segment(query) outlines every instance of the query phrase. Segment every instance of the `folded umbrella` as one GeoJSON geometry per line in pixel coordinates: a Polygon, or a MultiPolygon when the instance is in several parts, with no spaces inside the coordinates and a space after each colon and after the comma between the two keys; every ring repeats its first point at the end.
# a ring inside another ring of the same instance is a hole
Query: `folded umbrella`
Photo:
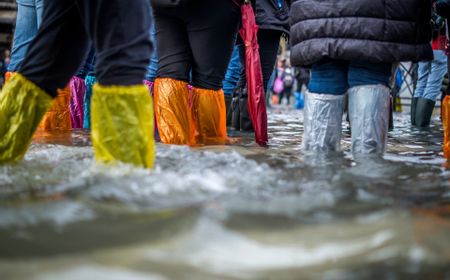
{"type": "Polygon", "coordinates": [[[267,146],[268,141],[267,126],[267,116],[265,100],[265,90],[263,86],[263,79],[259,51],[259,46],[257,40],[257,35],[258,27],[255,21],[255,15],[252,6],[248,0],[246,0],[245,4],[241,5],[242,21],[242,26],[239,32],[244,42],[246,51],[246,60],[245,64],[246,72],[248,95],[248,109],[254,128],[256,142],[261,146],[267,146]]]}

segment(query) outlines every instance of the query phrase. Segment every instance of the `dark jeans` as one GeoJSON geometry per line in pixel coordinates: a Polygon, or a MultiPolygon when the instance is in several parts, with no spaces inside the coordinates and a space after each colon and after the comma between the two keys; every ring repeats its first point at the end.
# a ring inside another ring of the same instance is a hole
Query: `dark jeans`
{"type": "MultiPolygon", "coordinates": [[[[275,64],[279,48],[280,40],[282,32],[277,30],[270,30],[262,29],[258,31],[258,39],[260,58],[263,77],[263,81],[264,89],[267,89],[267,86],[274,69],[275,64]]],[[[240,59],[241,63],[241,72],[239,81],[237,87],[241,88],[246,86],[245,49],[244,43],[239,36],[237,43],[239,50],[240,59]]]]}
{"type": "Polygon", "coordinates": [[[339,60],[325,59],[320,62],[313,65],[311,71],[311,78],[308,87],[309,91],[315,93],[342,95],[346,93],[349,88],[357,86],[381,84],[389,87],[389,85],[392,69],[392,64],[388,63],[373,63],[362,61],[347,61],[339,60]]]}
{"type": "Polygon", "coordinates": [[[190,82],[194,87],[217,90],[222,88],[222,84],[233,49],[240,16],[240,9],[232,0],[197,0],[191,2],[188,6],[174,9],[154,8],[159,68],[156,77],[169,78],[190,82]]]}
{"type": "Polygon", "coordinates": [[[97,57],[96,76],[101,85],[125,85],[142,84],[152,51],[152,45],[150,40],[151,10],[148,0],[135,0],[131,1],[117,0],[45,0],[43,21],[36,37],[30,46],[24,61],[19,70],[24,76],[53,96],[57,95],[57,88],[64,88],[69,80],[80,68],[86,57],[89,50],[90,42],[94,43],[97,57]]]}

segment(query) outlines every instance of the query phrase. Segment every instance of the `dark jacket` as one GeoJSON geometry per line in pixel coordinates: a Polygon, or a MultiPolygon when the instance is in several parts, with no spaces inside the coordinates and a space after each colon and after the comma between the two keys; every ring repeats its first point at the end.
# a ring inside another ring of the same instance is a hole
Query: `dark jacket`
{"type": "Polygon", "coordinates": [[[448,19],[450,18],[450,0],[437,0],[435,4],[437,14],[448,19]]]}
{"type": "Polygon", "coordinates": [[[252,3],[255,10],[256,18],[256,22],[260,29],[278,30],[283,32],[289,35],[289,8],[292,0],[280,0],[282,1],[274,0],[252,0],[252,3]]]}
{"type": "Polygon", "coordinates": [[[431,28],[430,24],[431,12],[431,2],[426,0],[294,0],[291,7],[291,61],[293,65],[310,65],[326,57],[334,59],[355,60],[383,63],[389,63],[401,61],[412,61],[431,60],[433,56],[431,48],[431,28]]]}

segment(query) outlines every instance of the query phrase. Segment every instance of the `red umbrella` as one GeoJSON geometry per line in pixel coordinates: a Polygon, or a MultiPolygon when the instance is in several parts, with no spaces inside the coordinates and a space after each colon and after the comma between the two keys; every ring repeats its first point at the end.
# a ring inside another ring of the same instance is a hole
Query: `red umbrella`
{"type": "Polygon", "coordinates": [[[246,64],[245,62],[248,96],[248,110],[254,127],[256,142],[261,146],[267,146],[268,139],[267,128],[267,116],[265,100],[265,90],[263,87],[263,81],[259,50],[259,46],[257,40],[257,35],[258,27],[255,21],[255,15],[252,7],[249,1],[245,1],[245,4],[241,5],[242,21],[242,27],[240,30],[240,34],[244,42],[246,50],[246,64]]]}

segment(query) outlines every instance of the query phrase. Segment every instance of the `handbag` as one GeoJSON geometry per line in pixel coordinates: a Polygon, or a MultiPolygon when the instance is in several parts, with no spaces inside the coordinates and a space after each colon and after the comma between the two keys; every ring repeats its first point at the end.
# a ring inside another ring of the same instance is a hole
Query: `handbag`
{"type": "Polygon", "coordinates": [[[192,0],[151,0],[151,3],[152,7],[165,8],[172,8],[185,6],[192,0]]]}
{"type": "Polygon", "coordinates": [[[284,85],[283,80],[279,77],[277,77],[274,82],[273,88],[273,92],[276,94],[280,94],[284,89],[284,85]]]}

